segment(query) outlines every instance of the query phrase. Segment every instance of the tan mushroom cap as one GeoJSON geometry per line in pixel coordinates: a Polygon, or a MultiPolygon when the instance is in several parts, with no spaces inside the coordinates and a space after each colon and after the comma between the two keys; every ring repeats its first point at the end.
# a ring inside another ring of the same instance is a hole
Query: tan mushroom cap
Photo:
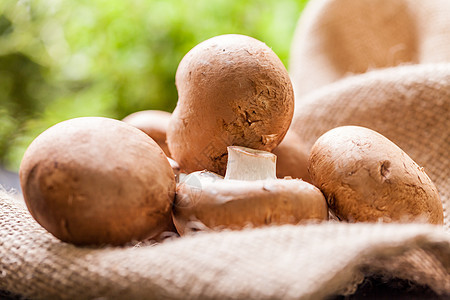
{"type": "Polygon", "coordinates": [[[141,130],[153,139],[163,150],[166,156],[170,157],[170,152],[166,140],[166,134],[169,123],[171,117],[171,113],[163,111],[155,110],[145,110],[133,113],[125,117],[122,121],[131,125],[141,130]]]}
{"type": "Polygon", "coordinates": [[[328,220],[328,210],[324,196],[316,187],[304,181],[295,179],[279,179],[248,181],[232,180],[224,180],[202,171],[191,174],[184,183],[178,184],[176,200],[174,206],[174,222],[178,232],[182,234],[199,226],[205,226],[211,229],[240,229],[247,226],[258,227],[266,225],[295,224],[308,220],[328,220]]]}
{"type": "Polygon", "coordinates": [[[281,143],[272,151],[277,157],[276,174],[278,178],[283,178],[289,176],[289,177],[301,179],[308,182],[312,182],[311,181],[308,171],[309,150],[295,132],[289,130],[281,143]]]}
{"type": "Polygon", "coordinates": [[[419,222],[423,221],[435,224],[443,224],[443,208],[436,188],[423,169],[419,166],[404,152],[392,142],[380,134],[367,128],[356,126],[343,126],[328,131],[317,140],[312,149],[309,161],[309,169],[312,181],[324,193],[330,208],[339,219],[355,222],[419,222]]]}
{"type": "Polygon", "coordinates": [[[155,237],[169,226],[171,221],[171,209],[175,191],[175,181],[172,169],[162,150],[154,141],[141,131],[121,121],[96,117],[87,117],[64,121],[50,128],[37,137],[31,144],[24,155],[20,168],[20,177],[24,198],[33,217],[45,228],[56,237],[64,241],[80,245],[93,244],[122,244],[132,241],[155,237]]]}
{"type": "Polygon", "coordinates": [[[222,175],[225,173],[227,158],[227,146],[236,145],[269,151],[275,148],[283,138],[291,122],[294,109],[294,94],[289,76],[283,64],[274,52],[266,44],[247,36],[231,34],[214,37],[201,43],[188,52],[179,65],[176,75],[176,82],[179,98],[176,108],[173,113],[167,134],[169,147],[172,156],[185,171],[190,172],[206,169],[222,175]]]}

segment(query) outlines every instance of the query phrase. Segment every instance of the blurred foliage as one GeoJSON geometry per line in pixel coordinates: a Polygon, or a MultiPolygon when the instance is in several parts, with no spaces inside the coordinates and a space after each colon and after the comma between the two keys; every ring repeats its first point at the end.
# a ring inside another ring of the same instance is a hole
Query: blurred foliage
{"type": "Polygon", "coordinates": [[[41,132],[57,122],[80,116],[105,116],[119,119],[135,111],[149,109],[172,111],[176,104],[177,94],[174,82],[175,73],[179,62],[190,49],[202,41],[220,34],[235,33],[245,34],[257,38],[271,47],[286,65],[292,36],[299,15],[307,0],[239,0],[234,1],[182,0],[75,0],[71,1],[55,0],[1,0],[0,5],[0,164],[16,171],[26,147],[41,132]]]}

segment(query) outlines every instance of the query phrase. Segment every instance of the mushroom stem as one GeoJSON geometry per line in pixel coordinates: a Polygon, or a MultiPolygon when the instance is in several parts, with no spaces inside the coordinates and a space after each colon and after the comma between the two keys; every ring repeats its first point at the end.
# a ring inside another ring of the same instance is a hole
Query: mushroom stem
{"type": "Polygon", "coordinates": [[[227,146],[228,154],[228,159],[225,179],[230,180],[242,180],[247,181],[271,179],[276,179],[276,155],[266,151],[259,150],[238,146],[227,146]]]}

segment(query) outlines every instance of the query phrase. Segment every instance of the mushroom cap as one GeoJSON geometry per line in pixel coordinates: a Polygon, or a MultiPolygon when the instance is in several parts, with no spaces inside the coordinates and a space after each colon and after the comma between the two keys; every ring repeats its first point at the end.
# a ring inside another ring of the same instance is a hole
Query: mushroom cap
{"type": "Polygon", "coordinates": [[[319,189],[304,181],[295,179],[275,179],[250,181],[232,180],[224,180],[219,176],[209,172],[195,172],[188,175],[183,182],[178,185],[176,199],[174,205],[174,222],[179,233],[183,234],[199,224],[212,229],[239,229],[249,226],[257,227],[272,224],[297,224],[306,220],[328,220],[328,208],[324,197],[319,189]]]}
{"type": "Polygon", "coordinates": [[[283,64],[274,52],[266,44],[247,36],[232,34],[214,37],[201,43],[188,52],[179,65],[176,75],[176,84],[179,96],[178,102],[172,116],[167,134],[169,148],[174,159],[180,163],[181,168],[189,172],[206,169],[222,175],[225,173],[227,158],[227,146],[236,145],[267,151],[274,149],[284,137],[292,119],[294,108],[294,94],[289,76],[283,64]]]}
{"type": "Polygon", "coordinates": [[[143,132],[121,121],[97,117],[84,117],[62,122],[46,130],[33,141],[27,149],[22,161],[19,174],[24,197],[28,208],[34,218],[53,235],[64,241],[80,245],[91,244],[123,244],[131,241],[155,237],[171,223],[171,210],[175,192],[174,174],[167,159],[158,145],[143,132]]]}
{"type": "Polygon", "coordinates": [[[434,224],[443,224],[443,208],[436,188],[423,169],[416,164],[408,155],[392,142],[380,134],[367,128],[356,126],[343,126],[331,130],[322,135],[316,142],[311,151],[309,162],[309,170],[312,181],[324,194],[331,209],[338,218],[348,221],[359,222],[393,221],[398,222],[424,221],[434,224]]]}
{"type": "Polygon", "coordinates": [[[311,181],[308,171],[309,150],[298,135],[292,131],[288,131],[282,142],[271,152],[277,156],[276,175],[279,178],[289,177],[301,179],[310,183],[311,181]]]}
{"type": "Polygon", "coordinates": [[[155,110],[145,110],[141,111],[135,112],[125,117],[122,121],[131,125],[141,130],[153,139],[162,149],[166,155],[166,156],[170,157],[170,152],[166,140],[166,134],[169,123],[171,117],[171,113],[163,111],[155,110]]]}

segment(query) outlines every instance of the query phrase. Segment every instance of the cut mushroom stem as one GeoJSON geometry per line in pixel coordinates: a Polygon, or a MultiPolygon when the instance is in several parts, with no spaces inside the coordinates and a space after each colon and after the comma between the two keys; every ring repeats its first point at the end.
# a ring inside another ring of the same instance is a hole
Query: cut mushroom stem
{"type": "Polygon", "coordinates": [[[259,150],[238,146],[227,146],[228,154],[228,159],[225,177],[226,180],[239,180],[248,181],[272,179],[276,179],[276,155],[266,151],[259,150]]]}

